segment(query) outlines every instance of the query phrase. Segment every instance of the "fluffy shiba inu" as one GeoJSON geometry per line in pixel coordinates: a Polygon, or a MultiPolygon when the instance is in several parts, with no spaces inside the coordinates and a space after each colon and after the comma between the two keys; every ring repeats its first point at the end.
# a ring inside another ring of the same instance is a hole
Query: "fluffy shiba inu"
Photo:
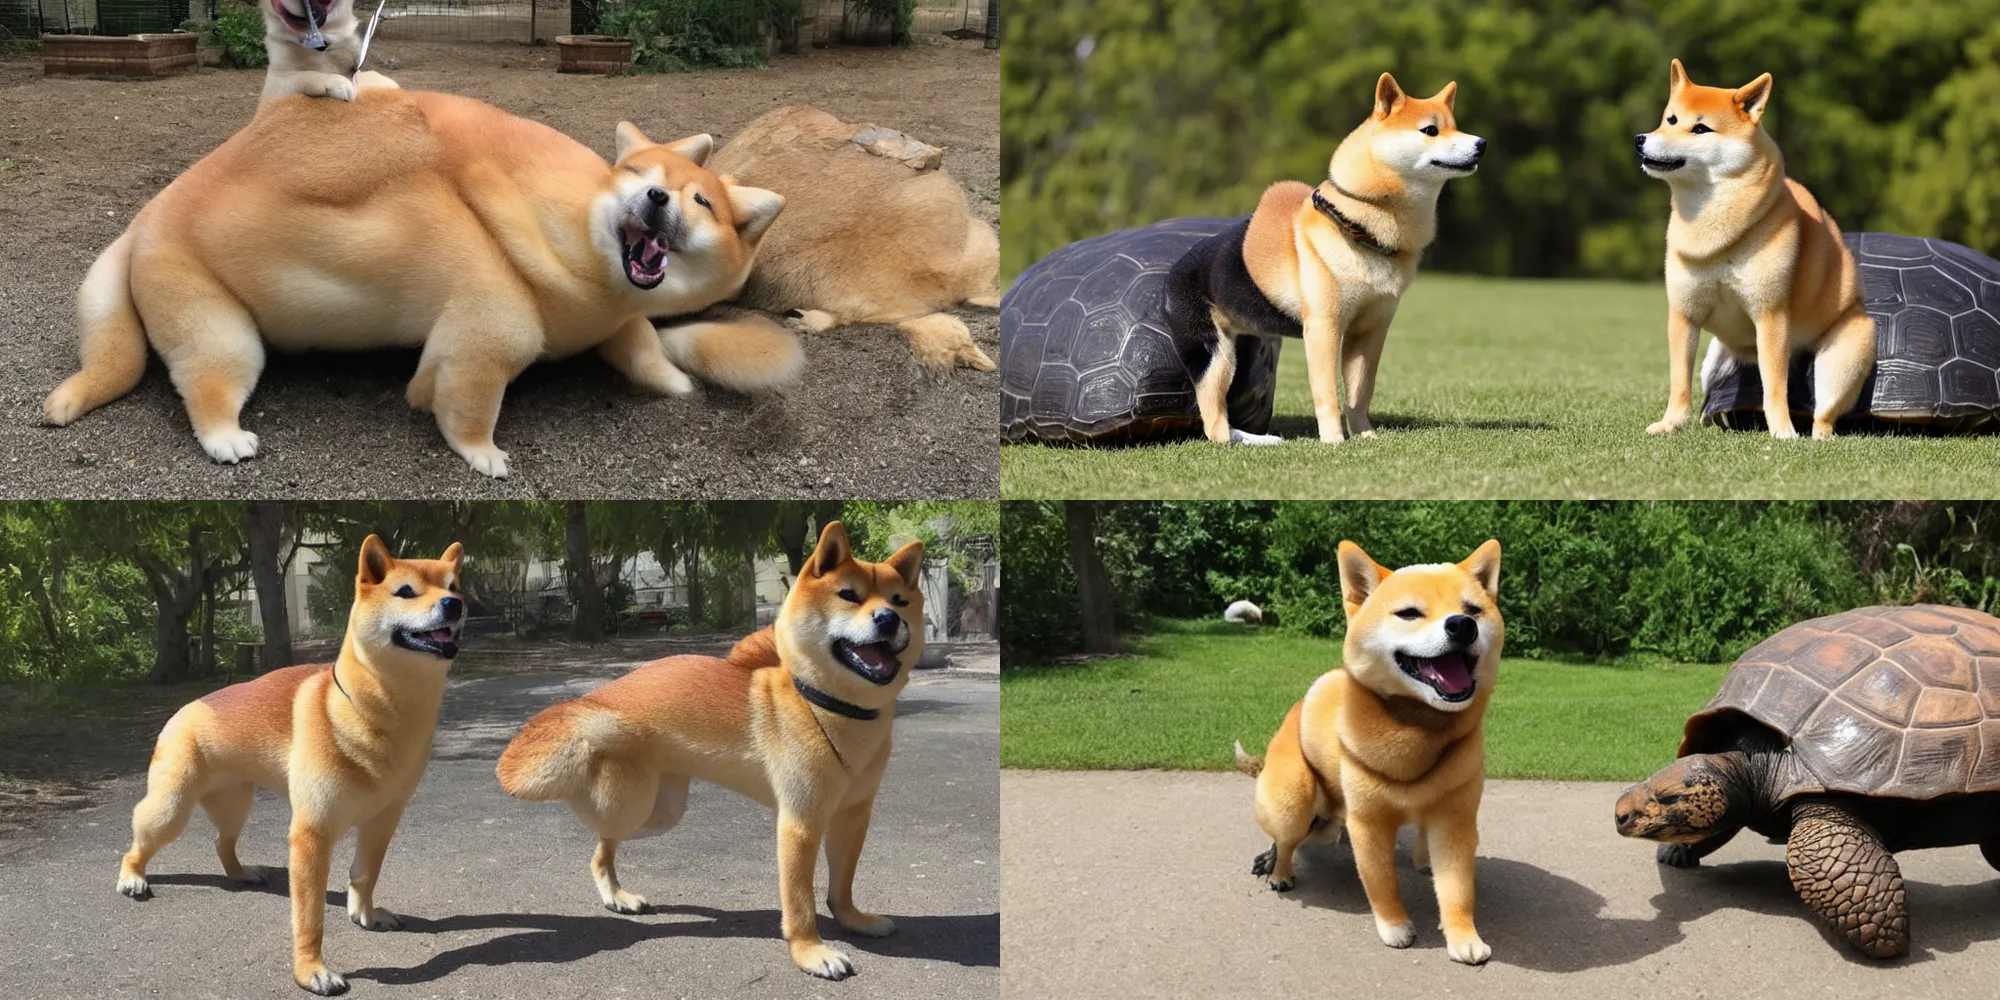
{"type": "Polygon", "coordinates": [[[264,872],[241,864],[235,849],[258,785],[288,795],[291,805],[289,869],[295,983],[323,997],[343,993],[348,984],[321,960],[325,895],[334,845],[352,828],[358,832],[346,903],[351,921],[367,930],[400,930],[397,916],[374,906],[372,893],[390,840],[429,760],[446,674],[457,652],[466,606],[458,591],[461,546],[454,542],[438,560],[397,560],[374,535],[362,546],[349,627],[336,663],[287,667],[213,693],[178,710],[162,730],[150,764],[147,794],[133,810],[133,844],[122,860],[117,889],[136,900],[150,896],[145,867],[155,854],[178,837],[198,803],[217,828],[217,852],[226,875],[237,882],[264,882],[264,872]]]}
{"type": "MultiPolygon", "coordinates": [[[[774,192],[731,183],[702,167],[713,143],[707,134],[657,145],[629,122],[618,125],[615,165],[559,132],[467,98],[363,85],[352,103],[288,97],[266,103],[250,124],[156,195],[93,265],[78,295],[81,371],[50,393],[43,408],[47,422],[64,425],[131,390],[144,372],[148,340],[165,361],[203,449],[217,462],[234,463],[255,455],[258,439],[238,419],[262,369],[266,350],[423,348],[407,397],[411,405],[434,413],[446,442],[478,472],[507,475],[509,457],[492,440],[505,387],[532,362],[595,350],[637,385],[660,394],[692,391],[648,317],[689,315],[735,294],[747,277],[762,236],[784,204],[774,192]]],[[[715,382],[748,392],[792,381],[803,359],[795,337],[767,322],[694,324],[665,331],[666,347],[678,361],[715,382]]]]}
{"type": "Polygon", "coordinates": [[[1505,629],[1496,603],[1501,545],[1489,540],[1461,563],[1408,566],[1393,572],[1375,563],[1357,545],[1343,540],[1337,554],[1347,621],[1342,667],[1323,675],[1290,710],[1260,759],[1235,746],[1238,768],[1256,777],[1255,817],[1274,845],[1254,860],[1252,870],[1280,893],[1294,887],[1293,853],[1304,842],[1335,842],[1346,831],[1382,943],[1395,948],[1409,947],[1416,936],[1400,898],[1394,855],[1397,833],[1405,824],[1417,827],[1413,861],[1420,870],[1432,865],[1448,956],[1462,963],[1483,964],[1492,952],[1474,928],[1474,867],[1484,775],[1483,719],[1497,675],[1505,629]]]}
{"type": "Polygon", "coordinates": [[[1415,277],[1419,256],[1435,235],[1436,203],[1445,181],[1475,172],[1483,155],[1486,140],[1457,130],[1453,113],[1455,81],[1427,100],[1407,96],[1389,73],[1378,78],[1373,114],[1342,141],[1330,160],[1327,179],[1316,187],[1284,180],[1266,189],[1248,223],[1204,242],[1182,258],[1167,278],[1174,339],[1186,369],[1195,375],[1197,401],[1207,438],[1220,443],[1277,444],[1278,436],[1251,434],[1229,427],[1227,397],[1236,369],[1236,334],[1303,336],[1320,440],[1337,444],[1350,435],[1374,437],[1368,412],[1381,351],[1400,298],[1415,277]]]}
{"type": "Polygon", "coordinates": [[[1668,183],[1673,194],[1665,267],[1668,302],[1669,398],[1663,418],[1646,429],[1651,434],[1671,433],[1687,423],[1691,413],[1691,380],[1700,328],[1714,334],[1709,369],[1724,349],[1745,364],[1755,363],[1763,383],[1765,420],[1773,438],[1797,437],[1787,400],[1790,360],[1801,350],[1815,353],[1813,438],[1832,438],[1835,419],[1852,406],[1875,361],[1875,326],[1862,305],[1857,268],[1835,221],[1802,185],[1786,176],[1781,150],[1760,125],[1773,89],[1768,72],[1736,90],[1694,85],[1677,59],[1670,66],[1670,95],[1660,128],[1635,138],[1642,170],[1668,183]]]}
{"type": "Polygon", "coordinates": [[[352,101],[358,86],[396,86],[387,77],[369,73],[367,80],[355,80],[362,53],[362,27],[354,12],[354,0],[264,0],[263,17],[266,27],[266,47],[269,64],[261,101],[292,94],[352,101]]]}
{"type": "Polygon", "coordinates": [[[842,928],[876,938],[894,930],[891,919],[859,910],[852,898],[856,868],[890,750],[895,700],[923,649],[922,543],[910,542],[882,564],[854,559],[843,525],[827,524],[772,627],[740,641],[727,659],[690,655],[669,657],[644,666],[578,699],[554,705],[530,720],[502,755],[496,771],[503,789],[519,799],[565,801],[600,838],[590,868],[604,906],[618,913],[645,913],[647,900],[622,889],[613,862],[621,841],[669,831],[684,816],[691,777],[716,783],[775,809],[783,933],[796,966],[812,975],[839,980],[855,972],[849,957],[821,941],[816,924],[813,869],[823,840],[829,871],[828,907],[842,928]]]}

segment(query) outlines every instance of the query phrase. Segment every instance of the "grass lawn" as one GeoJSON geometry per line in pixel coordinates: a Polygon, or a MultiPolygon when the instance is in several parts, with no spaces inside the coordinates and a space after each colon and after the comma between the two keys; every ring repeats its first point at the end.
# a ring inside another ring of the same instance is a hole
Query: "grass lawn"
{"type": "MultiPolygon", "coordinates": [[[[1319,674],[1338,665],[1338,643],[1275,631],[1249,632],[1221,622],[1157,622],[1149,633],[1127,638],[1135,657],[1102,660],[1081,666],[1012,669],[1002,673],[1001,765],[1022,768],[1157,768],[1225,770],[1233,767],[1232,741],[1259,755],[1285,713],[1319,674]]],[[[1673,759],[1684,719],[1712,696],[1727,665],[1606,666],[1505,659],[1490,708],[1487,735],[1489,777],[1576,780],[1637,780],[1673,759]]]]}
{"type": "Polygon", "coordinates": [[[1388,338],[1372,409],[1381,437],[1333,446],[1319,444],[1300,342],[1283,345],[1273,431],[1291,440],[1274,448],[1233,448],[1199,441],[1115,450],[1014,444],[1001,449],[1002,496],[1012,498],[1895,498],[1988,497],[2000,488],[2000,436],[1932,437],[1915,434],[1854,434],[1829,442],[1772,440],[1765,434],[1692,426],[1668,438],[1649,438],[1643,429],[1663,412],[1667,374],[1664,291],[1658,284],[1493,279],[1425,273],[1406,296],[1388,338]]]}

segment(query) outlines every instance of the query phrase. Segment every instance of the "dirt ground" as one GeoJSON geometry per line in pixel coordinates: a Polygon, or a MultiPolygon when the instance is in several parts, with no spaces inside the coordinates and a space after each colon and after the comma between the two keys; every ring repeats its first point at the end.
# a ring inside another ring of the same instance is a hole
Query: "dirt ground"
{"type": "MultiPolygon", "coordinates": [[[[402,389],[415,365],[414,351],[272,358],[243,420],[262,439],[258,458],[235,467],[212,464],[194,441],[181,405],[157,359],[138,390],[66,429],[41,427],[40,401],[75,366],[74,293],[90,263],[149,197],[250,120],[263,71],[209,70],[140,83],[42,77],[38,56],[0,56],[0,353],[9,359],[0,386],[0,495],[87,497],[807,497],[991,497],[998,492],[996,374],[961,371],[939,377],[916,366],[900,333],[886,326],[852,327],[804,338],[809,366],[801,385],[777,397],[751,398],[704,386],[689,398],[661,399],[640,394],[594,356],[534,366],[508,390],[495,439],[512,454],[513,478],[496,482],[474,473],[446,447],[431,417],[406,407],[402,389]]],[[[371,58],[406,87],[462,93],[553,126],[609,156],[615,123],[629,117],[657,138],[711,131],[722,142],[761,113],[786,104],[814,104],[842,118],[895,127],[945,149],[944,165],[967,187],[976,214],[998,224],[998,55],[977,41],[927,40],[912,49],[819,50],[756,70],[603,78],[558,75],[552,46],[383,42],[371,58]]],[[[991,309],[960,311],[988,353],[997,354],[997,316],[991,309]]]]}

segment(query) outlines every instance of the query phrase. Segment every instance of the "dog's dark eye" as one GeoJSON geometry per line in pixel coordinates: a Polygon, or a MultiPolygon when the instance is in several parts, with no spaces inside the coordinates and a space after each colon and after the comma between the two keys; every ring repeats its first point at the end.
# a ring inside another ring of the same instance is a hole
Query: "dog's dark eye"
{"type": "Polygon", "coordinates": [[[1694,134],[1707,134],[1714,130],[1702,123],[1696,123],[1690,131],[1694,134]]]}
{"type": "Polygon", "coordinates": [[[417,593],[410,585],[406,584],[397,589],[394,593],[395,597],[407,599],[416,597],[417,593]]]}
{"type": "Polygon", "coordinates": [[[1439,128],[1435,125],[1428,125],[1418,130],[1426,135],[1436,137],[1439,133],[1439,128]]]}
{"type": "Polygon", "coordinates": [[[707,209],[712,209],[713,207],[707,198],[701,193],[697,192],[692,199],[699,205],[707,209]]]}
{"type": "Polygon", "coordinates": [[[1669,115],[1666,120],[1668,125],[1673,125],[1677,124],[1677,116],[1673,115],[1669,115]]]}
{"type": "Polygon", "coordinates": [[[1476,617],[1482,613],[1483,609],[1479,606],[1469,602],[1462,603],[1462,610],[1465,615],[1476,617]]]}
{"type": "Polygon", "coordinates": [[[1406,607],[1395,612],[1396,617],[1406,620],[1415,620],[1423,617],[1423,612],[1420,608],[1412,607],[1406,607]]]}
{"type": "Polygon", "coordinates": [[[855,591],[850,588],[844,588],[837,592],[839,597],[851,603],[861,604],[861,598],[855,591]]]}
{"type": "Polygon", "coordinates": [[[907,606],[909,602],[900,594],[892,594],[889,599],[891,604],[898,607],[903,607],[907,606]]]}

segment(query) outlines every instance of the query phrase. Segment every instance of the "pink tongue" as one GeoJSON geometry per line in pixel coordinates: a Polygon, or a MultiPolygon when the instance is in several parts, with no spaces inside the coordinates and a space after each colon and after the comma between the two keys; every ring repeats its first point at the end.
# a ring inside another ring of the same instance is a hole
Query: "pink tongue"
{"type": "Polygon", "coordinates": [[[659,263],[664,257],[666,252],[663,241],[655,237],[649,237],[643,242],[640,258],[641,264],[650,270],[656,269],[659,263]]]}
{"type": "Polygon", "coordinates": [[[1456,694],[1468,689],[1472,683],[1472,677],[1464,656],[1458,653],[1451,653],[1425,662],[1419,671],[1442,692],[1448,694],[1456,694]]]}
{"type": "Polygon", "coordinates": [[[895,665],[895,659],[882,644],[871,644],[869,645],[858,645],[852,647],[858,658],[874,670],[895,665]]]}
{"type": "Polygon", "coordinates": [[[428,636],[432,641],[442,643],[451,641],[452,634],[449,628],[441,628],[428,633],[428,636]]]}

